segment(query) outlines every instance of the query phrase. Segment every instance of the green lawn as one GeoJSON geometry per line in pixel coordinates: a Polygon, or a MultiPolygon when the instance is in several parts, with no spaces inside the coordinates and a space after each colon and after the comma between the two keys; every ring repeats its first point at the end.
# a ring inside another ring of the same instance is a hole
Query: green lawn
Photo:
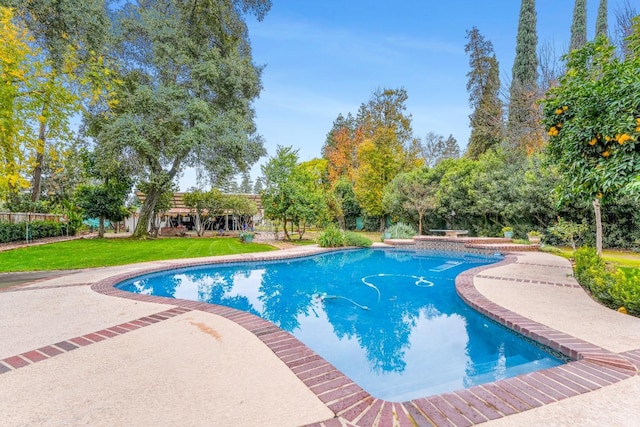
{"type": "MultiPolygon", "coordinates": [[[[627,251],[614,250],[610,249],[604,249],[602,255],[603,260],[606,262],[622,268],[626,270],[636,269],[640,269],[640,253],[635,253],[627,251]]],[[[563,247],[565,248],[555,248],[551,252],[566,258],[573,258],[573,250],[570,248],[563,247]]]]}
{"type": "Polygon", "coordinates": [[[163,238],[151,240],[113,239],[84,239],[24,248],[0,252],[0,272],[36,271],[70,269],[121,265],[140,262],[171,259],[204,257],[209,256],[258,252],[274,250],[271,246],[257,243],[243,244],[236,238],[163,238]]]}

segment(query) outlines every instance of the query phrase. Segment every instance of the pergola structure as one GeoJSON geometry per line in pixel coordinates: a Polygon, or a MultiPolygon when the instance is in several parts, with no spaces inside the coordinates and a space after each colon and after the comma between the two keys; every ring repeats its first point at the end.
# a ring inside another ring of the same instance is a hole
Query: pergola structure
{"type": "MultiPolygon", "coordinates": [[[[172,198],[172,202],[170,208],[159,215],[160,228],[164,229],[182,226],[189,230],[193,229],[195,225],[195,211],[184,204],[184,198],[185,192],[174,192],[172,198]]],[[[245,197],[256,204],[257,212],[253,217],[251,221],[255,224],[261,222],[264,217],[264,210],[260,195],[254,194],[229,194],[232,196],[238,196],[245,197]]],[[[224,225],[224,229],[236,229],[237,225],[233,221],[229,222],[230,211],[218,217],[217,223],[220,224],[221,220],[224,225]]],[[[131,230],[135,228],[138,218],[138,213],[134,213],[131,217],[127,219],[127,227],[131,230]]],[[[143,204],[147,196],[140,191],[136,191],[136,196],[143,204]]]]}

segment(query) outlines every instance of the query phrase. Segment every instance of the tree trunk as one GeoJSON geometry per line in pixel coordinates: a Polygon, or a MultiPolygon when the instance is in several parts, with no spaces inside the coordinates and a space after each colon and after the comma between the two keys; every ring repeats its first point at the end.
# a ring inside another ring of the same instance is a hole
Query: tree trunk
{"type": "Polygon", "coordinates": [[[423,213],[419,212],[418,211],[419,217],[419,227],[418,234],[420,237],[423,233],[423,213]]]}
{"type": "Polygon", "coordinates": [[[33,173],[33,185],[31,199],[32,202],[36,202],[39,200],[41,189],[42,166],[44,159],[44,155],[46,139],[46,122],[41,122],[39,129],[38,145],[37,150],[35,166],[33,173]]]}
{"type": "Polygon", "coordinates": [[[146,198],[141,208],[140,213],[139,220],[133,233],[133,237],[138,238],[142,238],[147,237],[150,229],[151,223],[153,220],[153,226],[155,229],[155,221],[153,217],[154,215],[155,207],[160,195],[160,191],[156,187],[151,187],[146,195],[146,198]]]}
{"type": "Polygon", "coordinates": [[[380,232],[383,233],[384,233],[385,228],[386,224],[386,216],[384,215],[383,214],[380,218],[380,232]]]}
{"type": "Polygon", "coordinates": [[[285,237],[285,238],[287,241],[291,240],[287,229],[287,219],[285,218],[283,218],[283,229],[285,237]]]}
{"type": "Polygon", "coordinates": [[[104,216],[100,216],[99,219],[98,237],[100,238],[104,238],[105,226],[105,220],[104,216]]]}
{"type": "Polygon", "coordinates": [[[204,227],[201,220],[201,216],[199,210],[196,210],[196,217],[195,221],[196,227],[196,232],[198,237],[202,237],[204,233],[204,227]]]}
{"type": "Polygon", "coordinates": [[[594,211],[595,215],[596,229],[596,248],[598,255],[602,255],[602,246],[603,234],[601,216],[600,202],[596,197],[593,202],[594,211]]]}

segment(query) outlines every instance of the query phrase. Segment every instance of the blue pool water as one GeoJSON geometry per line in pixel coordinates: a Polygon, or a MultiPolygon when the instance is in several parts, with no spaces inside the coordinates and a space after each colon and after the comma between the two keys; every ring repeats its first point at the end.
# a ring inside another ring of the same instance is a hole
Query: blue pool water
{"type": "Polygon", "coordinates": [[[558,365],[563,362],[471,309],[456,294],[454,280],[457,275],[467,269],[496,262],[498,258],[462,254],[392,250],[366,249],[331,253],[291,260],[220,265],[181,269],[137,277],[117,285],[120,289],[145,294],[194,300],[223,305],[250,312],[269,320],[294,335],[375,397],[391,401],[402,401],[472,386],[558,365]]]}

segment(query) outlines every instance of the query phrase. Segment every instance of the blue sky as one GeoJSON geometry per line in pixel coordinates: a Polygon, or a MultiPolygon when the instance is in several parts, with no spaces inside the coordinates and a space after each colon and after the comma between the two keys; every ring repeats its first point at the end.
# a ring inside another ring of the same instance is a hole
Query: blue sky
{"type": "MultiPolygon", "coordinates": [[[[515,48],[520,0],[451,0],[445,1],[419,0],[273,0],[272,8],[263,21],[248,20],[249,30],[255,64],[265,65],[262,78],[263,90],[255,105],[258,131],[264,138],[268,156],[274,155],[277,145],[292,146],[299,150],[300,161],[305,161],[320,156],[326,136],[338,114],[356,113],[361,103],[367,102],[376,88],[404,88],[408,91],[407,112],[412,114],[414,135],[422,139],[430,132],[455,136],[462,149],[466,147],[469,135],[467,79],[468,59],[464,51],[466,30],[476,26],[484,37],[492,42],[499,61],[503,84],[510,80],[515,48]]],[[[551,43],[559,57],[568,48],[574,0],[538,0],[536,4],[538,16],[537,24],[539,45],[551,43]]],[[[587,0],[589,39],[593,36],[599,0],[587,0]]],[[[609,32],[614,36],[615,13],[627,0],[609,0],[609,32]]],[[[252,170],[253,179],[260,175],[260,165],[267,161],[265,156],[252,170]]],[[[640,0],[630,0],[633,6],[640,10],[640,0]]]]}

